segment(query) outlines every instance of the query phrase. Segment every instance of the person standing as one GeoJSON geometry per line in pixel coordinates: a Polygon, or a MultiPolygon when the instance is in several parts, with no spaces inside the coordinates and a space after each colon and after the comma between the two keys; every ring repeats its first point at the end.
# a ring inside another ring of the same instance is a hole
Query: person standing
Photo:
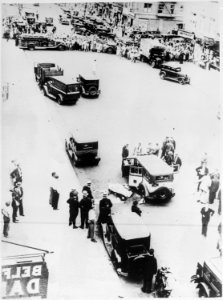
{"type": "Polygon", "coordinates": [[[152,291],[152,285],[153,277],[157,272],[157,261],[155,257],[154,256],[154,249],[150,249],[149,252],[149,253],[144,256],[143,273],[143,287],[141,288],[142,292],[147,293],[151,293],[152,291]]]}
{"type": "Polygon", "coordinates": [[[19,202],[19,206],[18,208],[20,216],[24,216],[23,200],[23,189],[21,185],[21,182],[17,182],[19,183],[16,183],[16,188],[15,186],[14,191],[16,195],[19,202]]]}
{"type": "Polygon", "coordinates": [[[211,177],[211,183],[209,193],[209,204],[213,204],[216,197],[216,194],[219,189],[220,183],[220,179],[218,174],[213,174],[211,177]]]}
{"type": "Polygon", "coordinates": [[[199,200],[198,198],[197,202],[200,202],[204,204],[208,203],[210,189],[211,183],[210,175],[208,174],[206,175],[204,175],[201,179],[201,181],[199,189],[200,194],[199,196],[199,200]]]}
{"type": "Polygon", "coordinates": [[[131,211],[135,213],[140,216],[141,216],[142,211],[141,210],[138,206],[138,201],[136,200],[134,200],[131,208],[131,211]]]}
{"type": "Polygon", "coordinates": [[[58,209],[59,195],[59,190],[58,192],[59,188],[58,186],[59,176],[55,173],[57,172],[53,172],[52,175],[52,179],[51,188],[50,203],[55,211],[56,210],[58,209]]]}
{"type": "Polygon", "coordinates": [[[99,213],[98,224],[105,224],[109,222],[110,221],[111,211],[112,203],[110,199],[106,197],[108,196],[107,192],[104,192],[103,194],[103,198],[100,200],[99,205],[99,213]]]}
{"type": "Polygon", "coordinates": [[[92,200],[89,198],[88,193],[85,189],[83,192],[83,197],[80,202],[79,207],[80,207],[81,219],[81,224],[80,228],[84,229],[84,226],[85,224],[87,229],[88,227],[88,218],[89,210],[91,209],[92,205],[92,200]]]}
{"type": "Polygon", "coordinates": [[[6,237],[7,239],[9,230],[10,224],[9,226],[10,222],[10,213],[9,209],[10,203],[8,200],[5,204],[6,205],[2,208],[3,222],[4,222],[3,229],[3,233],[4,237],[6,237]]]}
{"type": "Polygon", "coordinates": [[[12,210],[12,217],[13,223],[15,223],[19,221],[15,218],[17,218],[17,214],[18,208],[20,204],[18,200],[18,197],[17,197],[15,192],[12,192],[12,204],[11,202],[12,210]]]}
{"type": "Polygon", "coordinates": [[[93,196],[91,187],[91,183],[90,179],[84,187],[83,186],[82,192],[86,191],[88,193],[88,197],[92,200],[93,200],[93,196]]]}
{"type": "Polygon", "coordinates": [[[122,151],[122,159],[124,159],[128,157],[129,155],[129,151],[128,146],[130,145],[127,144],[123,146],[122,151]]]}
{"type": "Polygon", "coordinates": [[[67,202],[69,205],[69,226],[73,225],[74,230],[75,229],[79,227],[76,226],[76,219],[78,215],[79,209],[78,192],[75,190],[74,190],[70,192],[70,196],[67,202]]]}
{"type": "Polygon", "coordinates": [[[89,225],[88,229],[88,233],[87,238],[90,238],[92,242],[97,242],[95,238],[95,229],[96,219],[96,215],[94,205],[93,205],[89,211],[89,215],[88,224],[89,225]]]}
{"type": "Polygon", "coordinates": [[[197,191],[199,191],[202,177],[208,174],[209,172],[208,167],[207,169],[207,164],[205,160],[202,160],[201,163],[201,165],[195,169],[198,177],[198,182],[197,191]]]}
{"type": "Polygon", "coordinates": [[[211,209],[207,203],[206,206],[202,207],[201,211],[202,221],[202,230],[201,234],[205,237],[207,236],[208,223],[209,223],[211,216],[215,215],[214,214],[214,210],[211,209]]]}

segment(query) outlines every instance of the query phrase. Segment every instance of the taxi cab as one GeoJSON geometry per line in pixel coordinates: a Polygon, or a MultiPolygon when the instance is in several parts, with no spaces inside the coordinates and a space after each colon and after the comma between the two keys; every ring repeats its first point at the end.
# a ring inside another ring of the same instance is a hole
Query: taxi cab
{"type": "Polygon", "coordinates": [[[160,158],[155,155],[144,155],[138,156],[130,157],[123,159],[122,166],[122,172],[123,176],[128,178],[128,185],[132,188],[136,190],[146,201],[151,200],[162,201],[166,201],[170,199],[175,195],[174,190],[173,184],[174,176],[174,172],[173,168],[168,165],[160,158]]]}

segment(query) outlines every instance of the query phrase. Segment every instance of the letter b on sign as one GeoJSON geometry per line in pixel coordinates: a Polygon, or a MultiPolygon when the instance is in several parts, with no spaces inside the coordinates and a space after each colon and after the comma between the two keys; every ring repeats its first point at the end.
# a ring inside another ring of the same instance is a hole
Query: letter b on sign
{"type": "Polygon", "coordinates": [[[34,265],[32,272],[32,276],[41,276],[42,270],[42,266],[40,265],[36,265],[35,267],[34,265]]]}

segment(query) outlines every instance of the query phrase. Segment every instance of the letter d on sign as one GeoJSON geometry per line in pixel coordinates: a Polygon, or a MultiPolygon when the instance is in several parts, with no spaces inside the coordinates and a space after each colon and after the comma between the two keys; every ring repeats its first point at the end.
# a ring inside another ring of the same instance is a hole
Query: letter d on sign
{"type": "Polygon", "coordinates": [[[38,294],[39,292],[39,286],[40,278],[34,278],[36,279],[31,279],[27,284],[27,293],[30,294],[38,294]]]}

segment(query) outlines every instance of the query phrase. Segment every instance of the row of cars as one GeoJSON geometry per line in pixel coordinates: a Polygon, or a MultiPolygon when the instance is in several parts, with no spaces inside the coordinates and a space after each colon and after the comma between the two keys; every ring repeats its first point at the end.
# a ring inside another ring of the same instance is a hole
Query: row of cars
{"type": "Polygon", "coordinates": [[[72,78],[65,76],[64,71],[53,63],[37,63],[34,69],[35,78],[38,83],[40,88],[43,89],[44,95],[49,97],[57,101],[60,105],[68,103],[76,103],[80,96],[89,97],[93,98],[98,97],[100,93],[99,86],[99,80],[93,73],[85,75],[81,74],[76,78],[72,78]]]}

